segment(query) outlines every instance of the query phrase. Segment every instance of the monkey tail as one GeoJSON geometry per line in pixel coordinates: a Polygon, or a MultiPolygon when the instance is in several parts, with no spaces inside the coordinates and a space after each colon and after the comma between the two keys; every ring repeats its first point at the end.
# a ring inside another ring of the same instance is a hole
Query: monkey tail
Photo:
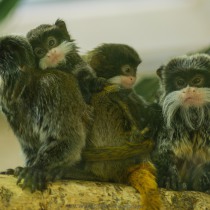
{"type": "Polygon", "coordinates": [[[151,162],[148,161],[134,166],[128,169],[128,180],[131,185],[132,186],[140,193],[141,197],[141,201],[140,210],[160,210],[162,206],[162,203],[160,194],[156,180],[156,170],[154,166],[151,162]]]}

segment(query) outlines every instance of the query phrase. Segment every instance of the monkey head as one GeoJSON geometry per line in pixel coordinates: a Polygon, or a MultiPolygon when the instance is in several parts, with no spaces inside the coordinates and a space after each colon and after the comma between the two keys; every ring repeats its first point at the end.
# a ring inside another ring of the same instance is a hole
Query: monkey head
{"type": "Polygon", "coordinates": [[[195,129],[201,126],[206,121],[206,117],[210,118],[210,56],[205,54],[196,54],[192,55],[186,55],[174,58],[165,66],[163,66],[156,71],[158,75],[162,84],[162,96],[160,100],[160,104],[162,105],[163,113],[166,123],[168,127],[173,127],[177,123],[181,122],[191,129],[195,129]]]}
{"type": "Polygon", "coordinates": [[[27,37],[29,41],[32,46],[35,56],[36,64],[38,68],[44,69],[57,67],[61,64],[65,64],[67,55],[70,53],[75,52],[77,51],[77,47],[75,46],[74,41],[70,36],[67,30],[65,22],[62,20],[58,19],[55,23],[56,24],[49,25],[51,24],[43,24],[31,30],[27,33],[27,37]]]}
{"type": "Polygon", "coordinates": [[[123,44],[110,44],[106,43],[99,46],[94,49],[88,53],[87,57],[87,61],[90,65],[95,71],[98,77],[102,77],[105,78],[111,83],[119,84],[120,85],[124,88],[132,88],[136,80],[136,73],[138,65],[142,62],[137,52],[131,47],[127,45],[123,44]]]}

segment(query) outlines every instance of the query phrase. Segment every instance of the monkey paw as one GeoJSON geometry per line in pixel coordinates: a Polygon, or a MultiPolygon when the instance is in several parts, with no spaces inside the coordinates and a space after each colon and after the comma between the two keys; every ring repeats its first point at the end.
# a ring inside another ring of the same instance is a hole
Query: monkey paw
{"type": "Polygon", "coordinates": [[[93,80],[91,85],[90,89],[91,87],[91,92],[99,92],[103,90],[104,88],[105,87],[111,84],[109,83],[108,83],[106,79],[101,77],[96,77],[94,81],[93,80]]]}
{"type": "Polygon", "coordinates": [[[45,189],[46,189],[46,175],[44,170],[39,168],[33,167],[24,167],[26,168],[22,168],[22,169],[18,175],[18,177],[17,184],[21,186],[22,189],[28,188],[30,189],[32,193],[37,190],[42,191],[45,189]]]}
{"type": "Polygon", "coordinates": [[[162,188],[163,187],[167,189],[178,190],[186,190],[187,188],[187,187],[186,183],[182,182],[180,177],[176,166],[170,166],[168,172],[168,174],[166,176],[162,177],[160,177],[159,184],[162,188]]]}

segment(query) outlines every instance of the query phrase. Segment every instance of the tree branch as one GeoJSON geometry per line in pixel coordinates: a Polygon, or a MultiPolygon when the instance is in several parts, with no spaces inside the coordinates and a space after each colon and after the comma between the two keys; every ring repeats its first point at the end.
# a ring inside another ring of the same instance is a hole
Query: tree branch
{"type": "MultiPolygon", "coordinates": [[[[27,189],[23,190],[18,186],[16,184],[17,179],[12,176],[4,175],[0,175],[0,210],[11,210],[9,209],[21,210],[27,209],[34,210],[44,210],[65,209],[80,210],[93,209],[100,210],[104,209],[109,210],[123,210],[121,209],[136,210],[141,209],[139,193],[132,187],[120,184],[94,182],[80,181],[61,181],[50,184],[47,190],[42,193],[38,192],[31,194],[27,189]]],[[[161,188],[160,192],[162,196],[164,206],[163,209],[178,210],[184,210],[188,209],[193,210],[205,210],[210,209],[210,195],[198,192],[181,192],[167,191],[161,188]]]]}

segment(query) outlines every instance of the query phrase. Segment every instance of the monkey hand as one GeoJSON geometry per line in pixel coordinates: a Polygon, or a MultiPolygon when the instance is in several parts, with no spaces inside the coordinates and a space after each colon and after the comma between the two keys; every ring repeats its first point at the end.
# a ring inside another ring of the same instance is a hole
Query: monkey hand
{"type": "Polygon", "coordinates": [[[18,177],[17,184],[21,186],[22,189],[28,188],[30,189],[32,193],[37,190],[42,191],[45,189],[46,189],[46,174],[45,169],[32,166],[33,167],[28,167],[22,168],[17,177],[18,177]]]}
{"type": "Polygon", "coordinates": [[[180,175],[179,175],[177,167],[174,165],[170,165],[168,171],[167,175],[163,176],[165,177],[160,177],[161,180],[159,180],[159,184],[162,188],[163,187],[167,189],[178,190],[186,190],[187,186],[186,187],[186,183],[182,182],[181,181],[180,175]]]}
{"type": "Polygon", "coordinates": [[[104,88],[105,87],[111,84],[109,83],[108,83],[106,79],[101,77],[97,77],[97,78],[92,79],[90,86],[91,93],[92,92],[99,92],[103,90],[104,88]]]}

